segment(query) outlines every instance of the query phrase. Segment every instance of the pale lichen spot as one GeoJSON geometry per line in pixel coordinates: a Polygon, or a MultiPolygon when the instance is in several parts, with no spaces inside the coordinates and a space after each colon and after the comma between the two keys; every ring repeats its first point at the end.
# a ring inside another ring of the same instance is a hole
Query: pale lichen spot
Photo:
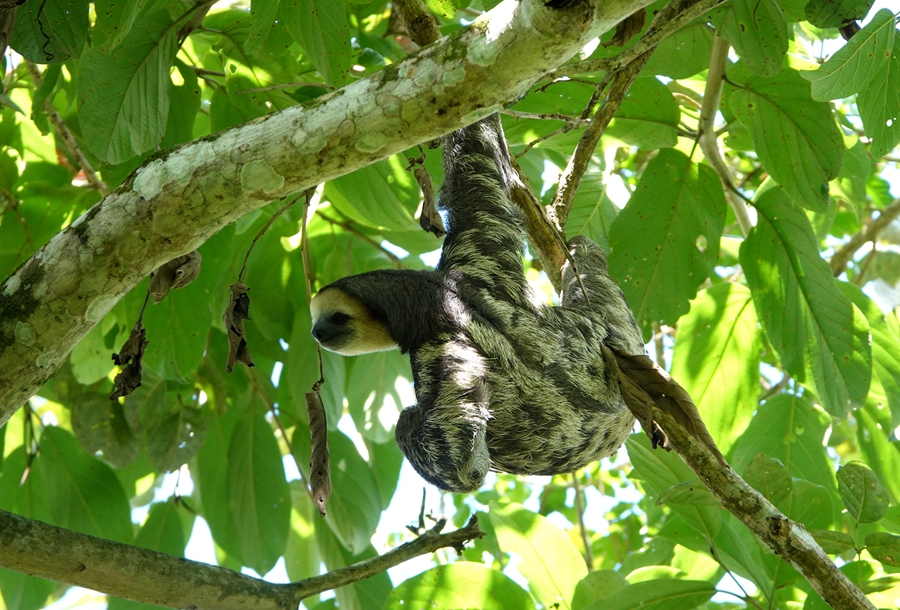
{"type": "Polygon", "coordinates": [[[460,65],[449,69],[443,74],[442,79],[443,85],[447,87],[453,87],[459,84],[464,80],[466,71],[464,66],[460,65]]]}
{"type": "Polygon", "coordinates": [[[41,368],[55,368],[60,361],[60,357],[57,351],[49,351],[41,354],[36,360],[36,365],[41,368]]]}
{"type": "Polygon", "coordinates": [[[31,346],[34,342],[36,338],[36,333],[33,326],[30,323],[18,321],[14,331],[16,341],[26,346],[31,346]]]}
{"type": "Polygon", "coordinates": [[[166,174],[163,160],[157,160],[152,162],[143,168],[139,169],[133,183],[133,189],[138,195],[144,199],[151,199],[157,196],[161,191],[165,182],[165,178],[166,174]]]}
{"type": "Polygon", "coordinates": [[[299,127],[294,133],[291,139],[298,151],[304,154],[313,154],[323,149],[326,145],[326,140],[318,133],[311,134],[299,127]]]}
{"type": "Polygon", "coordinates": [[[387,142],[387,137],[381,133],[366,133],[356,142],[355,146],[360,152],[369,153],[374,153],[384,148],[387,142]]]}
{"type": "Polygon", "coordinates": [[[4,296],[10,295],[17,291],[21,285],[21,279],[18,274],[9,277],[6,281],[3,292],[4,296]]]}
{"type": "Polygon", "coordinates": [[[285,182],[284,177],[278,174],[268,163],[261,159],[257,159],[243,165],[240,176],[242,189],[246,192],[252,192],[261,190],[266,193],[272,193],[282,188],[285,182]]]}

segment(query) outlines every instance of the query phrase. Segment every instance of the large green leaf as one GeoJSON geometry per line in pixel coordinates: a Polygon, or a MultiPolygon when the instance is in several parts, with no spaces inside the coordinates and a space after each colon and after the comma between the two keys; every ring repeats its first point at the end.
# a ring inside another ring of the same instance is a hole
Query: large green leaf
{"type": "Polygon", "coordinates": [[[337,86],[343,85],[346,81],[352,61],[351,41],[344,0],[287,0],[282,7],[287,23],[287,27],[294,39],[303,49],[306,56],[322,75],[326,83],[337,86]]]}
{"type": "Polygon", "coordinates": [[[890,502],[889,496],[872,470],[864,463],[857,461],[853,461],[839,468],[837,475],[840,495],[845,507],[853,518],[859,523],[870,523],[880,520],[885,514],[890,502]]]}
{"type": "Polygon", "coordinates": [[[350,413],[357,429],[362,436],[378,443],[383,443],[393,440],[393,430],[402,409],[415,403],[415,395],[412,389],[409,359],[398,351],[394,350],[356,357],[347,380],[347,399],[350,413]]]}
{"type": "Polygon", "coordinates": [[[891,151],[900,141],[900,40],[895,40],[890,57],[875,74],[871,80],[871,85],[862,90],[857,99],[860,116],[871,143],[869,151],[877,160],[891,151]]]}
{"type": "Polygon", "coordinates": [[[823,445],[824,436],[830,425],[830,419],[823,411],[814,409],[804,398],[783,394],[772,397],[762,404],[735,446],[731,462],[736,472],[742,472],[753,458],[761,453],[781,461],[793,477],[832,485],[834,480],[833,468],[823,445]]]}
{"type": "Polygon", "coordinates": [[[177,24],[173,24],[164,12],[141,19],[119,46],[112,50],[89,49],[82,56],[78,82],[79,113],[83,134],[88,147],[98,157],[113,164],[120,163],[149,150],[158,144],[164,134],[169,108],[169,73],[177,48],[177,24]]]}
{"type": "Polygon", "coordinates": [[[135,401],[126,401],[125,405],[110,400],[106,394],[85,393],[70,403],[72,430],[84,449],[91,454],[102,452],[103,459],[116,468],[124,468],[133,462],[140,452],[143,446],[142,438],[135,401]]]}
{"type": "Polygon", "coordinates": [[[538,601],[546,607],[556,607],[569,610],[576,584],[589,573],[583,559],[568,536],[561,530],[544,518],[514,503],[503,506],[492,502],[489,514],[502,551],[516,553],[521,559],[516,568],[528,582],[531,592],[538,601]]]}
{"type": "Polygon", "coordinates": [[[410,172],[406,171],[400,157],[396,155],[352,173],[338,178],[327,183],[325,192],[334,205],[345,215],[366,225],[378,228],[383,227],[391,230],[404,231],[412,230],[418,226],[412,216],[419,203],[419,190],[410,172]]]}
{"type": "Polygon", "coordinates": [[[699,286],[709,276],[718,254],[719,242],[724,224],[726,203],[720,181],[710,167],[692,163],[681,151],[664,149],[650,161],[635,192],[626,206],[614,221],[610,238],[612,251],[609,257],[610,273],[618,282],[625,294],[638,322],[646,328],[653,321],[673,323],[686,311],[699,286]]]}
{"type": "Polygon", "coordinates": [[[630,585],[609,597],[590,604],[584,610],[689,610],[700,606],[709,600],[716,592],[715,585],[707,581],[664,579],[654,579],[630,585]]]}
{"type": "MultiPolygon", "coordinates": [[[[352,584],[338,588],[335,592],[336,599],[338,606],[341,610],[368,610],[383,607],[386,599],[392,588],[391,581],[386,572],[381,572],[374,576],[352,584]]],[[[326,527],[316,527],[315,532],[318,545],[323,561],[328,570],[333,571],[379,555],[370,543],[359,553],[355,555],[341,545],[331,529],[326,527]]]]}
{"type": "Polygon", "coordinates": [[[779,72],[788,48],[788,32],[787,23],[782,8],[777,0],[734,0],[715,14],[713,21],[724,38],[730,42],[740,56],[755,73],[765,76],[774,76],[779,72]]]}
{"type": "Polygon", "coordinates": [[[871,376],[871,348],[869,344],[869,327],[863,315],[836,286],[830,268],[820,256],[817,242],[807,217],[793,206],[782,190],[770,189],[755,203],[759,221],[741,246],[740,259],[753,295],[757,313],[768,338],[790,374],[816,392],[827,410],[838,417],[865,401],[871,376]]]}
{"type": "Polygon", "coordinates": [[[41,439],[41,452],[35,464],[41,471],[45,484],[47,501],[55,524],[69,529],[119,542],[130,543],[133,537],[129,504],[121,485],[110,467],[84,452],[71,433],[56,426],[47,426],[41,439]]]}
{"type": "Polygon", "coordinates": [[[896,28],[894,15],[888,9],[882,9],[873,17],[872,21],[859,31],[839,50],[815,71],[805,71],[800,74],[811,82],[813,100],[824,101],[847,97],[862,90],[884,66],[889,59],[893,48],[896,28]]]}
{"type": "Polygon", "coordinates": [[[292,497],[291,525],[284,557],[287,574],[292,582],[319,575],[322,560],[315,537],[316,524],[315,520],[319,518],[316,508],[303,482],[299,480],[294,480],[289,483],[292,497]]]}
{"type": "Polygon", "coordinates": [[[774,78],[747,75],[736,69],[729,75],[738,80],[740,88],[731,94],[730,109],[751,131],[758,156],[767,171],[791,196],[804,206],[814,211],[824,212],[828,203],[828,181],[836,177],[841,167],[844,145],[828,104],[814,101],[810,98],[810,84],[795,71],[785,68],[774,78]]]}
{"type": "Polygon", "coordinates": [[[199,287],[191,285],[181,289],[170,291],[162,301],[156,304],[148,304],[143,321],[149,343],[145,350],[144,365],[160,376],[175,381],[182,381],[188,378],[196,371],[205,352],[208,334],[211,327],[213,318],[209,302],[199,287]]]}
{"type": "Polygon", "coordinates": [[[505,574],[479,563],[459,561],[447,565],[438,566],[402,582],[389,594],[384,610],[402,610],[406,608],[426,608],[441,609],[476,608],[483,610],[504,610],[508,609],[527,610],[535,608],[534,600],[523,588],[505,574]]]}
{"type": "Polygon", "coordinates": [[[141,11],[149,4],[152,0],[95,0],[94,4],[96,16],[96,20],[92,29],[92,46],[97,47],[104,47],[113,49],[120,44],[130,32],[141,11]]]}
{"type": "Polygon", "coordinates": [[[867,535],[865,539],[866,548],[870,553],[874,557],[883,564],[895,567],[900,567],[900,536],[893,535],[881,532],[874,532],[867,535]]]}
{"type": "Polygon", "coordinates": [[[760,343],[756,312],[753,306],[750,291],[741,284],[723,283],[700,292],[691,304],[689,313],[679,320],[678,333],[672,358],[672,375],[686,389],[700,409],[703,419],[721,450],[727,453],[738,437],[746,428],[756,409],[759,392],[759,363],[760,343]]]}
{"type": "Polygon", "coordinates": [[[602,173],[596,172],[585,175],[580,184],[566,223],[567,234],[570,238],[576,235],[584,235],[590,238],[605,251],[609,251],[609,233],[611,225],[618,214],[618,210],[607,195],[602,173]]]}
{"type": "Polygon", "coordinates": [[[862,19],[866,16],[875,0],[817,0],[808,2],[806,6],[806,19],[814,25],[820,28],[834,28],[843,26],[852,21],[862,19]]]}
{"type": "Polygon", "coordinates": [[[227,490],[228,500],[244,563],[262,575],[270,571],[284,551],[289,527],[291,503],[289,486],[286,481],[281,455],[271,427],[263,415],[263,406],[255,395],[252,399],[254,407],[245,414],[234,428],[228,452],[228,468],[227,490]]]}
{"type": "Polygon", "coordinates": [[[673,95],[660,81],[653,77],[643,77],[635,80],[604,134],[618,139],[626,144],[648,149],[672,147],[677,143],[677,129],[681,114],[679,106],[673,95]]]}
{"type": "Polygon", "coordinates": [[[674,79],[686,79],[708,68],[714,33],[705,23],[693,23],[661,41],[642,72],[648,74],[658,74],[674,79]]]}
{"type": "Polygon", "coordinates": [[[891,430],[883,427],[869,411],[869,407],[855,412],[858,422],[857,437],[862,454],[867,463],[883,482],[886,490],[895,503],[900,497],[900,483],[896,474],[900,471],[900,447],[890,440],[891,430]]]}
{"type": "Polygon", "coordinates": [[[12,9],[16,11],[12,34],[8,45],[28,60],[40,64],[64,62],[70,58],[77,58],[84,49],[87,38],[89,23],[89,3],[79,0],[26,0],[22,5],[12,9]]]}

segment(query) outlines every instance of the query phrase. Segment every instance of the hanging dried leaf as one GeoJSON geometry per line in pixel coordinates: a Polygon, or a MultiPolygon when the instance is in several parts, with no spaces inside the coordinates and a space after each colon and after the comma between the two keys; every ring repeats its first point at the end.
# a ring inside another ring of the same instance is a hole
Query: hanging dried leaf
{"type": "Polygon", "coordinates": [[[434,188],[431,176],[427,169],[422,165],[417,165],[413,170],[413,174],[422,192],[424,200],[421,214],[419,219],[420,225],[425,231],[435,234],[439,238],[444,236],[446,232],[443,222],[438,210],[434,188]]]}
{"type": "Polygon", "coordinates": [[[609,41],[602,43],[604,47],[613,46],[624,47],[627,42],[641,31],[646,23],[646,9],[642,8],[617,24],[613,37],[609,41]]]}
{"type": "MultiPolygon", "coordinates": [[[[648,398],[660,409],[671,416],[699,442],[707,448],[724,465],[728,465],[715,443],[702,420],[699,411],[687,392],[665,371],[645,355],[630,355],[613,347],[608,349],[614,354],[621,380],[626,377],[630,383],[620,381],[620,388],[624,388],[622,394],[628,406],[643,425],[646,418],[644,406],[648,398]],[[634,411],[629,401],[636,400],[628,395],[637,396],[639,413],[634,411]],[[635,387],[639,392],[633,390],[631,386],[635,387]]],[[[649,424],[655,426],[651,418],[649,424]]]]}
{"type": "Polygon", "coordinates": [[[239,281],[230,287],[231,293],[229,303],[223,318],[228,333],[229,351],[226,364],[226,371],[232,373],[234,362],[242,363],[249,367],[253,367],[254,363],[248,349],[245,337],[244,321],[249,319],[249,308],[250,300],[247,293],[249,289],[246,285],[239,281]]]}
{"type": "Polygon", "coordinates": [[[110,395],[110,400],[115,400],[120,397],[129,395],[141,385],[142,373],[142,360],[145,349],[149,342],[146,339],[146,332],[139,320],[135,325],[119,353],[112,353],[112,359],[116,365],[123,367],[114,379],[115,390],[110,395]]]}
{"type": "Polygon", "coordinates": [[[320,516],[324,517],[326,513],[326,503],[332,491],[331,483],[326,413],[318,390],[305,393],[311,439],[310,478],[310,485],[314,500],[318,509],[320,516]]]}
{"type": "Polygon", "coordinates": [[[164,264],[151,274],[150,287],[150,294],[154,303],[158,303],[168,294],[169,290],[181,288],[191,283],[200,275],[202,257],[198,251],[194,250],[186,255],[175,258],[164,264]]]}

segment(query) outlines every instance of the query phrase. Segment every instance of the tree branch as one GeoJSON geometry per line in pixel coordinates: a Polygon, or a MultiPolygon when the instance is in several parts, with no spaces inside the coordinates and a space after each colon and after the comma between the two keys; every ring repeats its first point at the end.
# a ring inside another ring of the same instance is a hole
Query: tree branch
{"type": "Polygon", "coordinates": [[[879,216],[865,225],[861,231],[855,235],[833,255],[830,263],[833,274],[837,277],[843,272],[857,250],[869,241],[874,241],[880,232],[900,216],[900,198],[881,210],[879,216]]]}
{"type": "Polygon", "coordinates": [[[722,466],[709,450],[701,445],[670,416],[659,409],[653,408],[653,417],[666,433],[672,447],[698,477],[721,502],[725,508],[731,512],[771,549],[800,572],[809,583],[829,605],[837,610],[874,610],[874,606],[822,550],[803,526],[789,519],[731,469],[722,466]]]}
{"type": "Polygon", "coordinates": [[[459,548],[466,542],[485,535],[478,529],[477,520],[473,517],[466,527],[444,534],[439,533],[446,522],[442,520],[423,535],[384,554],[332,572],[289,584],[274,584],[226,569],[67,530],[0,510],[0,566],[39,577],[91,589],[132,600],[174,608],[229,610],[293,610],[305,598],[373,576],[412,558],[447,547],[459,548]]]}
{"type": "Polygon", "coordinates": [[[52,239],[0,285],[0,426],[23,405],[59,367],[76,343],[140,280],[166,261],[196,249],[220,229],[265,204],[358,169],[476,121],[519,99],[542,74],[564,62],[592,39],[650,0],[587,0],[546,4],[541,0],[509,1],[502,3],[468,27],[442,39],[405,60],[319,98],[307,108],[296,106],[153,156],[121,186],[52,239]]]}

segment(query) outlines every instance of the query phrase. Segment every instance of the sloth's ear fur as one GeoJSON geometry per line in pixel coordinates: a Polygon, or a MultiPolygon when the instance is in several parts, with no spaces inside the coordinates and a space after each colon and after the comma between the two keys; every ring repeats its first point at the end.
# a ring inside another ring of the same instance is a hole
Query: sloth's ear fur
{"type": "Polygon", "coordinates": [[[390,332],[386,322],[380,319],[360,300],[337,287],[326,287],[315,296],[311,303],[312,333],[315,338],[325,349],[344,355],[357,355],[393,349],[399,347],[390,332]]]}

